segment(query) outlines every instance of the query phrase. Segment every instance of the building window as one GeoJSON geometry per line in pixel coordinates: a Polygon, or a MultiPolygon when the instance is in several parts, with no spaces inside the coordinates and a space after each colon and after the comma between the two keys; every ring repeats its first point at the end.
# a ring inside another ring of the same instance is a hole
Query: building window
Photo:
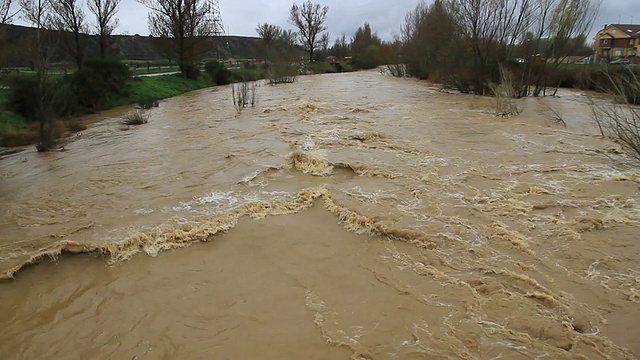
{"type": "Polygon", "coordinates": [[[619,49],[615,51],[615,55],[618,56],[624,55],[623,54],[623,50],[619,49]]]}
{"type": "Polygon", "coordinates": [[[614,29],[610,32],[613,34],[615,34],[616,33],[616,29],[614,29]]]}
{"type": "Polygon", "coordinates": [[[633,45],[634,43],[634,39],[630,39],[629,42],[630,45],[633,45]]]}

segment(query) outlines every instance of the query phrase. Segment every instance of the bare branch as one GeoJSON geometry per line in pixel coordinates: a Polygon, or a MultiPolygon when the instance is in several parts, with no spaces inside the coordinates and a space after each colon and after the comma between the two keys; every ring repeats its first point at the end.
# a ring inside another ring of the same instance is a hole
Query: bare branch
{"type": "Polygon", "coordinates": [[[22,17],[26,22],[30,23],[38,29],[41,29],[49,27],[51,19],[49,13],[51,9],[51,0],[19,0],[19,3],[22,10],[22,17]]]}
{"type": "Polygon", "coordinates": [[[85,14],[81,6],[77,0],[60,0],[52,3],[53,16],[52,17],[53,25],[58,29],[69,34],[62,34],[64,38],[71,37],[66,41],[62,41],[66,49],[74,60],[78,69],[81,69],[86,45],[82,35],[87,32],[88,28],[86,24],[86,19],[85,14]]]}
{"type": "Polygon", "coordinates": [[[313,61],[313,55],[315,50],[319,44],[318,34],[327,29],[324,25],[328,11],[328,6],[321,7],[319,4],[315,4],[308,0],[300,6],[294,3],[290,10],[289,22],[299,30],[299,36],[303,46],[309,54],[309,61],[313,61]]]}
{"type": "Polygon", "coordinates": [[[11,5],[13,2],[13,0],[0,0],[0,24],[8,24],[12,22],[13,18],[17,13],[18,11],[11,12],[11,5]]]}
{"type": "Polygon", "coordinates": [[[90,12],[94,15],[96,22],[95,28],[99,37],[100,54],[103,59],[106,57],[106,50],[108,46],[109,38],[115,29],[119,24],[119,19],[115,17],[118,10],[118,7],[121,0],[88,0],[87,4],[90,12]]]}
{"type": "Polygon", "coordinates": [[[221,25],[217,19],[216,9],[211,2],[204,0],[135,0],[152,10],[148,17],[148,24],[151,35],[170,39],[175,43],[173,47],[177,56],[182,75],[189,78],[191,71],[199,59],[207,50],[205,37],[218,35],[222,33],[221,25]]]}

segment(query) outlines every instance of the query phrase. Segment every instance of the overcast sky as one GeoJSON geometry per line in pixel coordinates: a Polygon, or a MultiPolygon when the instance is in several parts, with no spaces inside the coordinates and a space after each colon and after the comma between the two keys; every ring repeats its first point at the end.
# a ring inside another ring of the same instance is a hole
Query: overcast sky
{"type": "MultiPolygon", "coordinates": [[[[349,38],[365,21],[370,23],[373,31],[386,40],[392,40],[394,34],[398,34],[406,13],[416,7],[420,0],[311,0],[330,7],[326,22],[332,42],[344,32],[349,38]]],[[[266,22],[279,25],[285,28],[293,28],[287,21],[290,7],[295,2],[300,4],[304,0],[272,0],[268,1],[248,0],[218,0],[226,32],[233,35],[256,36],[255,28],[258,24],[266,22]]],[[[640,0],[603,0],[599,15],[593,26],[591,36],[605,24],[632,22],[640,25],[640,0]]],[[[117,16],[120,20],[120,25],[116,30],[117,34],[127,33],[132,34],[148,35],[147,18],[148,8],[132,0],[121,0],[120,9],[117,16]]],[[[19,24],[24,22],[15,21],[19,24]]]]}

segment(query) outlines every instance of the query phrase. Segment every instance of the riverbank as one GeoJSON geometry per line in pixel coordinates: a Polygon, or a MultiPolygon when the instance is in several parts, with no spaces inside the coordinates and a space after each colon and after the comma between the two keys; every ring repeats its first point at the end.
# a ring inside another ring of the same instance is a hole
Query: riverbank
{"type": "MultiPolygon", "coordinates": [[[[187,79],[177,74],[158,74],[158,76],[133,76],[127,83],[126,96],[114,94],[108,97],[105,106],[100,111],[122,106],[137,104],[144,108],[155,101],[180,95],[192,91],[216,85],[204,71],[198,80],[187,79]]],[[[0,92],[0,147],[14,147],[35,144],[38,140],[38,124],[26,121],[22,116],[10,110],[9,101],[9,88],[2,88],[0,92]]],[[[231,82],[250,81],[256,81],[267,77],[267,70],[261,67],[231,69],[231,82]]],[[[55,132],[58,138],[86,129],[86,124],[76,116],[66,119],[58,119],[55,132]]],[[[330,63],[313,63],[305,66],[306,71],[312,74],[338,72],[330,63]]],[[[0,151],[0,155],[7,152],[14,152],[15,150],[0,151]]],[[[342,71],[353,71],[349,66],[342,71]]]]}
{"type": "MultiPolygon", "coordinates": [[[[207,87],[212,85],[208,78],[202,76],[197,80],[186,79],[177,74],[152,77],[134,77],[127,83],[127,90],[128,96],[116,95],[111,96],[107,99],[107,103],[103,110],[131,104],[141,104],[151,101],[173,97],[191,91],[207,87]]],[[[35,143],[38,138],[38,124],[28,122],[18,114],[8,109],[9,93],[8,88],[0,91],[0,145],[4,147],[27,145],[35,143]]],[[[76,117],[69,119],[60,119],[56,126],[56,137],[62,137],[68,134],[86,129],[86,125],[76,117]]]]}
{"type": "MultiPolygon", "coordinates": [[[[126,96],[113,94],[108,97],[105,106],[98,110],[101,111],[111,109],[116,107],[137,104],[142,107],[155,101],[172,97],[203,88],[215,86],[204,73],[198,80],[187,79],[177,74],[165,74],[157,76],[131,77],[126,86],[126,96]]],[[[38,142],[38,124],[28,122],[18,114],[10,110],[8,105],[10,93],[8,89],[2,89],[0,93],[0,137],[0,147],[11,147],[28,145],[38,142]]],[[[56,124],[56,137],[60,138],[86,129],[86,124],[77,116],[66,119],[59,119],[56,124]]]]}

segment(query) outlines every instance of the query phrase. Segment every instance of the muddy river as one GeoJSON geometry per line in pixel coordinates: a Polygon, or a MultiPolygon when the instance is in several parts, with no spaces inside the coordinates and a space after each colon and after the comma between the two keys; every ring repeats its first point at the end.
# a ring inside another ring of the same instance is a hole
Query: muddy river
{"type": "Polygon", "coordinates": [[[566,90],[555,98],[518,100],[523,114],[510,119],[495,117],[493,99],[445,92],[421,81],[386,77],[376,72],[305,76],[293,85],[257,86],[257,105],[236,115],[229,86],[201,90],[161,102],[159,107],[149,110],[150,123],[135,128],[120,125],[121,117],[132,109],[120,109],[98,115],[91,127],[69,139],[63,152],[40,154],[30,150],[0,158],[0,357],[4,359],[598,359],[637,359],[640,355],[640,174],[637,166],[615,143],[599,137],[583,94],[566,90]],[[563,117],[567,127],[557,124],[550,108],[563,117]]]}

